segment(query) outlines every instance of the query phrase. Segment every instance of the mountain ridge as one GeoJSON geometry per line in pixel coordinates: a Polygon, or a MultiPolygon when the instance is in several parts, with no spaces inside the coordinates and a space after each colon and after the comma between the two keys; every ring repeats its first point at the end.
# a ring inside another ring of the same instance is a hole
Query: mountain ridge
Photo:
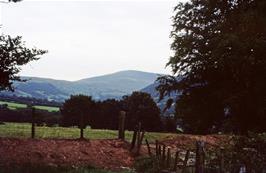
{"type": "Polygon", "coordinates": [[[14,82],[15,92],[9,92],[5,91],[0,93],[0,95],[6,95],[13,96],[11,95],[26,97],[33,97],[43,99],[58,101],[63,101],[73,94],[80,94],[91,95],[94,99],[98,100],[102,100],[110,98],[118,99],[125,95],[129,94],[134,91],[138,91],[153,83],[160,74],[153,73],[134,70],[125,70],[109,74],[86,78],[74,81],[60,80],[50,78],[46,78],[27,76],[23,76],[20,78],[28,80],[27,82],[14,82]]]}

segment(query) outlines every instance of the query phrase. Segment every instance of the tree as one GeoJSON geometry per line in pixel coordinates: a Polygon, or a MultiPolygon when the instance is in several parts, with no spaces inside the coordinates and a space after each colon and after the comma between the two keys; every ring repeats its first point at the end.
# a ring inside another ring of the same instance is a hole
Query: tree
{"type": "Polygon", "coordinates": [[[171,47],[174,52],[167,65],[171,67],[174,75],[174,77],[165,76],[158,79],[161,84],[158,89],[163,97],[173,90],[178,90],[182,92],[181,96],[176,105],[176,113],[179,118],[183,120],[185,126],[193,132],[202,133],[206,133],[212,130],[217,131],[222,128],[221,124],[226,121],[230,121],[236,132],[245,133],[249,130],[260,131],[266,131],[265,126],[262,122],[266,121],[266,81],[265,83],[266,75],[266,19],[266,2],[262,0],[192,0],[191,2],[181,3],[174,8],[176,13],[173,17],[173,31],[170,33],[173,40],[171,47]],[[176,78],[181,79],[177,81],[176,78]]]}
{"type": "Polygon", "coordinates": [[[122,101],[126,112],[126,128],[133,130],[139,121],[140,122],[141,122],[144,129],[148,131],[157,131],[161,129],[160,109],[159,109],[154,101],[150,95],[146,93],[142,92],[134,92],[129,96],[124,96],[122,101]]]}
{"type": "Polygon", "coordinates": [[[80,95],[73,95],[69,98],[71,99],[66,100],[61,110],[62,116],[62,125],[65,126],[75,126],[75,125],[79,126],[80,130],[80,138],[83,139],[83,130],[90,122],[95,110],[95,103],[90,96],[80,95]]]}
{"type": "MultiPolygon", "coordinates": [[[[39,50],[35,48],[32,49],[26,48],[24,41],[23,43],[20,36],[13,38],[10,36],[1,35],[0,38],[0,91],[3,90],[9,90],[13,91],[14,89],[12,85],[14,81],[24,81],[26,80],[21,80],[19,76],[17,75],[20,71],[21,69],[20,67],[30,62],[31,61],[38,60],[40,55],[47,53],[47,51],[41,50],[39,50]]],[[[6,1],[0,1],[0,3],[8,3],[12,2],[16,3],[23,0],[8,0],[6,1]]]]}
{"type": "Polygon", "coordinates": [[[24,42],[22,42],[21,37],[18,36],[14,38],[7,36],[1,35],[0,38],[0,91],[3,90],[9,90],[13,91],[14,89],[12,85],[14,81],[25,81],[20,79],[20,78],[17,74],[19,73],[21,69],[20,67],[32,61],[38,60],[40,55],[42,55],[48,51],[41,50],[35,49],[37,48],[30,49],[25,46],[24,42]]]}
{"type": "Polygon", "coordinates": [[[0,2],[1,3],[6,3],[15,2],[15,3],[23,0],[11,0],[3,1],[5,0],[1,1],[0,2]]]}
{"type": "Polygon", "coordinates": [[[92,128],[104,129],[108,129],[117,130],[118,128],[118,120],[119,112],[122,110],[120,101],[118,101],[114,99],[108,99],[104,101],[100,101],[96,103],[97,110],[96,111],[97,116],[95,116],[92,118],[92,122],[91,124],[92,128]]]}

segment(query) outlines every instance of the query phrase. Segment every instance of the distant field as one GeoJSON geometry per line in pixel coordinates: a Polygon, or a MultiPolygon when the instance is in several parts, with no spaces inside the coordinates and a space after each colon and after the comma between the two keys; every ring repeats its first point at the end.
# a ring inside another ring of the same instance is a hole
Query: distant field
{"type": "MultiPolygon", "coordinates": [[[[61,138],[72,139],[79,138],[79,132],[80,132],[78,128],[74,128],[54,127],[36,127],[36,137],[39,138],[61,138]]],[[[31,136],[31,124],[29,123],[5,123],[2,125],[0,125],[0,137],[10,137],[23,138],[27,138],[31,136]]],[[[117,138],[118,131],[114,130],[109,130],[91,129],[87,128],[84,130],[84,134],[85,138],[92,139],[113,139],[117,138]]],[[[166,133],[146,132],[145,136],[150,142],[154,142],[157,139],[161,139],[173,136],[176,134],[166,133]]],[[[126,140],[131,141],[132,136],[132,132],[130,131],[126,131],[125,138],[126,136],[126,140]]]]}
{"type": "MultiPolygon", "coordinates": [[[[0,105],[5,104],[7,104],[9,109],[15,110],[16,109],[23,108],[27,108],[27,105],[25,104],[10,102],[4,101],[0,101],[0,105]]],[[[50,111],[48,112],[59,111],[59,108],[57,107],[45,106],[41,106],[38,105],[34,106],[36,109],[45,110],[50,111]]]]}

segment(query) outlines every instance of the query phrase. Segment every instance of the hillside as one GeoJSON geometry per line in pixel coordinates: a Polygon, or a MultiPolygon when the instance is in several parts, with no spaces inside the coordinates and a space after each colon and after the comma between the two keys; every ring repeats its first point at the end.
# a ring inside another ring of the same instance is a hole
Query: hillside
{"type": "Polygon", "coordinates": [[[109,98],[119,98],[124,95],[129,94],[133,91],[141,90],[143,88],[153,83],[156,79],[158,75],[154,73],[143,72],[139,71],[127,70],[129,71],[122,71],[110,74],[74,81],[57,80],[45,78],[29,77],[22,77],[23,79],[27,79],[27,82],[15,82],[15,92],[1,92],[0,95],[7,95],[11,96],[13,95],[17,96],[30,97],[59,101],[63,101],[68,98],[72,94],[80,94],[91,95],[94,99],[99,100],[103,100],[109,98]]]}

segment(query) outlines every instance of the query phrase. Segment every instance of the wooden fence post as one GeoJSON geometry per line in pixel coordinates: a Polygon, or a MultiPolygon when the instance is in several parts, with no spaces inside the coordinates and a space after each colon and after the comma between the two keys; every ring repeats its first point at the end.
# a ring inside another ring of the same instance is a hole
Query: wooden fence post
{"type": "Polygon", "coordinates": [[[225,172],[224,169],[224,148],[220,148],[220,161],[219,166],[220,170],[219,168],[220,173],[224,173],[225,172]]]}
{"type": "Polygon", "coordinates": [[[136,126],[134,130],[133,136],[132,139],[131,146],[130,150],[131,150],[135,147],[137,135],[138,130],[138,126],[136,126]]]}
{"type": "Polygon", "coordinates": [[[145,139],[148,151],[149,156],[153,156],[152,155],[149,143],[147,139],[145,139]]]}
{"type": "Polygon", "coordinates": [[[158,140],[155,141],[156,149],[155,147],[156,152],[155,150],[156,154],[156,158],[158,158],[159,154],[158,140]]]}
{"type": "Polygon", "coordinates": [[[171,154],[170,147],[168,147],[167,150],[167,157],[166,166],[168,170],[171,170],[170,166],[171,162],[171,154]]]}
{"type": "Polygon", "coordinates": [[[138,142],[137,149],[137,150],[136,154],[139,155],[140,150],[144,136],[145,132],[144,130],[143,132],[141,132],[140,138],[138,142]]]}
{"type": "Polygon", "coordinates": [[[162,164],[164,168],[165,166],[165,162],[166,156],[165,149],[166,151],[166,147],[163,143],[163,147],[162,158],[162,164]]]}
{"type": "Polygon", "coordinates": [[[125,120],[126,112],[124,111],[120,111],[119,120],[119,131],[118,138],[124,140],[125,138],[125,120]]]}
{"type": "Polygon", "coordinates": [[[80,124],[79,122],[80,130],[80,139],[84,139],[84,123],[85,125],[84,120],[84,113],[81,112],[80,117],[80,124]]]}
{"type": "Polygon", "coordinates": [[[197,141],[196,144],[196,158],[195,169],[195,173],[204,173],[204,142],[202,141],[197,141]]]}
{"type": "Polygon", "coordinates": [[[35,124],[36,118],[35,109],[32,105],[31,107],[31,109],[32,113],[31,111],[32,115],[32,123],[31,134],[31,138],[34,139],[35,137],[35,124]]]}
{"type": "Polygon", "coordinates": [[[189,157],[190,156],[190,152],[191,151],[187,150],[184,161],[183,162],[183,168],[182,173],[184,173],[187,166],[189,157]]]}
{"type": "Polygon", "coordinates": [[[143,139],[144,137],[145,131],[142,131],[140,136],[140,140],[138,142],[138,148],[140,148],[142,144],[143,139]]]}
{"type": "Polygon", "coordinates": [[[159,143],[158,150],[158,157],[159,155],[158,159],[161,160],[161,153],[162,153],[161,149],[161,145],[159,143]]]}
{"type": "Polygon", "coordinates": [[[137,137],[137,144],[138,146],[141,136],[141,122],[138,123],[137,137]]]}
{"type": "Polygon", "coordinates": [[[177,166],[179,153],[180,152],[176,151],[175,156],[174,166],[173,171],[176,172],[177,170],[177,166]]]}

